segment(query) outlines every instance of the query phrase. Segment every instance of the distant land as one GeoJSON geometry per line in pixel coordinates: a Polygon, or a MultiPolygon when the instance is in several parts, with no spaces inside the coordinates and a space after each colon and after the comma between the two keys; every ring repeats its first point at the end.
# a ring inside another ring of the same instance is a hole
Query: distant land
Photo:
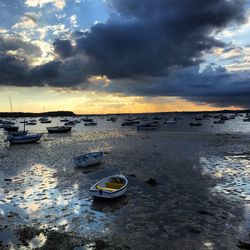
{"type": "Polygon", "coordinates": [[[76,114],[74,112],[70,111],[52,111],[48,112],[37,113],[27,112],[0,112],[0,117],[15,117],[13,118],[22,117],[48,117],[46,116],[50,117],[67,116],[76,116],[76,114]]]}
{"type": "MultiPolygon", "coordinates": [[[[129,115],[129,113],[116,113],[110,114],[112,113],[106,114],[75,114],[74,112],[70,111],[50,111],[48,112],[37,113],[27,112],[0,112],[0,117],[4,118],[5,117],[12,117],[16,118],[21,117],[58,117],[77,116],[93,116],[112,115],[129,115]]],[[[187,113],[189,114],[206,113],[204,114],[212,113],[210,114],[217,113],[250,113],[250,110],[220,110],[218,111],[186,111],[180,112],[182,111],[174,112],[176,111],[170,112],[159,112],[139,113],[131,113],[131,115],[135,114],[139,115],[156,114],[160,115],[161,114],[169,114],[167,113],[176,114],[183,114],[187,113]]]]}

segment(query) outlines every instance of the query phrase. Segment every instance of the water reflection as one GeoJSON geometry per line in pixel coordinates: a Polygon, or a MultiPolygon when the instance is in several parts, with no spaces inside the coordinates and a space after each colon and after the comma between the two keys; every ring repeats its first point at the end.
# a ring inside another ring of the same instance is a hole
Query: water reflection
{"type": "Polygon", "coordinates": [[[121,208],[128,204],[128,196],[124,195],[123,196],[113,199],[109,200],[105,199],[97,198],[94,199],[92,204],[91,209],[96,211],[103,212],[113,212],[120,209],[121,208]]]}
{"type": "MultiPolygon", "coordinates": [[[[4,216],[5,224],[13,220],[17,223],[33,225],[32,224],[39,222],[40,228],[49,228],[58,229],[66,231],[73,229],[78,232],[84,232],[98,229],[98,231],[105,231],[105,222],[107,218],[102,212],[91,210],[92,200],[87,197],[81,197],[79,193],[79,183],[74,183],[73,187],[59,188],[60,184],[56,176],[56,170],[41,164],[36,164],[27,171],[22,172],[16,176],[12,177],[11,181],[6,181],[4,185],[1,189],[1,198],[0,202],[1,206],[0,214],[4,216]]],[[[38,239],[36,238],[32,244],[31,247],[37,244],[38,239]]]]}
{"type": "Polygon", "coordinates": [[[240,230],[242,235],[243,235],[250,230],[250,167],[250,156],[241,154],[237,155],[233,155],[225,156],[224,157],[214,156],[206,158],[207,157],[200,157],[200,162],[203,169],[203,174],[210,174],[215,178],[220,180],[215,186],[212,190],[212,192],[218,193],[223,195],[229,198],[243,203],[244,211],[244,215],[245,221],[242,226],[240,230]]]}

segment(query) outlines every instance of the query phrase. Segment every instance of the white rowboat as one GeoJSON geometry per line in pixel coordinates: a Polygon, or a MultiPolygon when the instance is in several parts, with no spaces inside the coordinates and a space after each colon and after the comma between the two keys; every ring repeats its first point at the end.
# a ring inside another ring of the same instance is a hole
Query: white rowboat
{"type": "Polygon", "coordinates": [[[75,163],[77,167],[86,167],[92,165],[94,165],[98,163],[103,159],[104,155],[104,153],[102,152],[92,152],[87,154],[86,154],[76,157],[73,158],[74,162],[75,163]]]}
{"type": "Polygon", "coordinates": [[[96,197],[109,199],[114,198],[120,197],[121,196],[126,192],[127,188],[128,182],[127,178],[123,175],[121,174],[117,174],[119,175],[115,175],[107,177],[99,181],[90,188],[90,192],[92,196],[96,197]]]}

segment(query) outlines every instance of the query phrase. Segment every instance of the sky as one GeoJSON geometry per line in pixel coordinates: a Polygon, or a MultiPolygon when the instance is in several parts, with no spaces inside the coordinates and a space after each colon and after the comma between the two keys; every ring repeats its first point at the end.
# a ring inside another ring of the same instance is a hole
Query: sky
{"type": "Polygon", "coordinates": [[[58,110],[71,110],[79,114],[118,113],[180,111],[194,111],[232,109],[250,109],[250,0],[156,0],[152,1],[140,0],[0,0],[0,111],[10,111],[9,96],[11,98],[14,111],[40,112],[58,110]]]}

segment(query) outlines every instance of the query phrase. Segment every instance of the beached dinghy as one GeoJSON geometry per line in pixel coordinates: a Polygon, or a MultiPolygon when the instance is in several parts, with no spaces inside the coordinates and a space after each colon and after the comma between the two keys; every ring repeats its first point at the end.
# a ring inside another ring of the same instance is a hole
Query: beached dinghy
{"type": "Polygon", "coordinates": [[[29,134],[25,135],[20,135],[16,136],[12,135],[8,135],[7,140],[12,144],[17,144],[30,143],[39,141],[42,137],[43,134],[29,134]]]}
{"type": "Polygon", "coordinates": [[[126,192],[127,188],[128,182],[127,178],[123,175],[121,174],[117,174],[119,175],[115,175],[107,177],[99,181],[91,187],[90,192],[92,196],[101,198],[105,198],[109,199],[112,198],[116,198],[123,195],[126,192]]]}
{"type": "Polygon", "coordinates": [[[85,167],[99,163],[103,159],[104,155],[104,153],[102,152],[94,152],[86,154],[76,157],[73,158],[74,162],[75,163],[77,167],[85,167]]]}

